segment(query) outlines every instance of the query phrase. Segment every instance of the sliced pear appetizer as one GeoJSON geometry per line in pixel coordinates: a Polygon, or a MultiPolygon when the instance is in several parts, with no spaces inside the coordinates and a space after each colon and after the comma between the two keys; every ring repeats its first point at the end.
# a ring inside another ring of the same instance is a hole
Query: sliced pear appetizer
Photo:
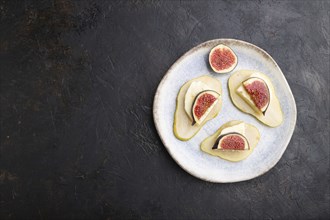
{"type": "Polygon", "coordinates": [[[283,115],[279,101],[275,93],[275,91],[270,79],[264,74],[260,72],[252,70],[241,70],[236,72],[229,78],[228,82],[228,86],[230,94],[231,99],[234,105],[240,110],[244,112],[252,115],[260,121],[268,126],[273,127],[277,127],[282,123],[283,119],[283,115]]]}
{"type": "Polygon", "coordinates": [[[229,161],[235,162],[243,160],[249,156],[253,151],[260,139],[260,134],[257,128],[252,125],[245,123],[241,121],[234,120],[224,124],[212,135],[204,140],[201,144],[201,150],[211,155],[216,156],[229,161]]]}
{"type": "Polygon", "coordinates": [[[186,141],[192,138],[202,127],[206,122],[216,117],[221,109],[222,104],[221,97],[222,89],[221,82],[214,78],[205,75],[191,80],[185,83],[181,88],[177,96],[176,105],[176,109],[174,117],[174,121],[173,130],[175,135],[179,140],[186,141]]]}

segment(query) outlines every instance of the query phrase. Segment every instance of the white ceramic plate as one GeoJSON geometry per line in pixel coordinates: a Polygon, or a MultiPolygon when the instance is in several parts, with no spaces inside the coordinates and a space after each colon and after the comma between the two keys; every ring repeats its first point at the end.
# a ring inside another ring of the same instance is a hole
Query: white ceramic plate
{"type": "Polygon", "coordinates": [[[296,121],[296,105],[290,88],[282,72],[270,55],[260,48],[252,44],[243,41],[231,39],[217,39],[205,42],[193,48],[175,62],[165,75],[159,85],[154,99],[153,114],[156,127],[162,141],[168,151],[175,161],[186,171],[194,176],[207,181],[222,183],[229,182],[236,182],[251,179],[263,174],[273,167],[280,159],[286,148],[290,140],[294,130],[296,121]],[[222,109],[217,117],[207,122],[203,128],[191,139],[185,142],[178,140],[173,133],[173,123],[176,104],[176,98],[179,90],[182,85],[189,80],[205,74],[210,75],[221,81],[223,90],[222,98],[223,104],[222,109]],[[230,75],[234,72],[242,69],[248,69],[261,71],[270,77],[274,86],[281,105],[284,117],[284,121],[279,127],[271,128],[264,125],[255,118],[238,110],[231,101],[228,92],[227,81],[230,75]],[[200,143],[207,137],[211,135],[223,124],[231,120],[241,120],[257,127],[261,135],[261,139],[254,151],[247,159],[239,162],[230,162],[207,154],[200,150],[200,143]],[[222,43],[232,48],[238,57],[238,64],[233,72],[225,74],[218,74],[213,72],[209,66],[208,61],[208,53],[215,45],[222,43]]]}

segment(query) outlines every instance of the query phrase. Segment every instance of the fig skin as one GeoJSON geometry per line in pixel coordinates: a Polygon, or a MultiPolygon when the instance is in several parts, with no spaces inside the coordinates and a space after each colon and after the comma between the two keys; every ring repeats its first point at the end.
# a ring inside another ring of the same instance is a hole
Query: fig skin
{"type": "Polygon", "coordinates": [[[217,73],[228,73],[234,70],[236,67],[238,63],[238,58],[234,51],[229,47],[223,44],[219,44],[213,48],[212,49],[209,54],[209,64],[212,70],[217,73]],[[213,66],[212,62],[213,62],[212,57],[217,51],[218,50],[222,50],[223,54],[225,50],[230,53],[231,57],[232,55],[234,59],[233,64],[228,67],[223,69],[218,69],[217,67],[213,66]]]}

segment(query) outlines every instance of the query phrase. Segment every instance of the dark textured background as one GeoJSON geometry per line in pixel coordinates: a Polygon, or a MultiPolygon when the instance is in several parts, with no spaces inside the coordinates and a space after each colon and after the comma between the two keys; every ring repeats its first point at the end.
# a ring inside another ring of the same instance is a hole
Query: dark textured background
{"type": "Polygon", "coordinates": [[[127,1],[30,1],[0,0],[1,131],[0,166],[0,219],[23,219],[94,218],[107,219],[278,219],[325,219],[330,216],[329,203],[330,199],[329,150],[329,1],[193,1],[189,2],[127,1]],[[195,45],[214,38],[236,38],[256,44],[270,53],[282,69],[291,87],[297,103],[298,119],[294,135],[282,159],[269,173],[252,180],[234,184],[213,184],[199,180],[183,171],[167,153],[158,136],[153,123],[152,114],[153,95],[166,70],[185,52],[195,45]]]}

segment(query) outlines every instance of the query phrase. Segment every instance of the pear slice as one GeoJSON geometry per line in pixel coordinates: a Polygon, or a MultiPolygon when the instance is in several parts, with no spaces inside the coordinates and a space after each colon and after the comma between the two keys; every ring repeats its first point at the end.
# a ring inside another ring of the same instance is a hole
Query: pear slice
{"type": "Polygon", "coordinates": [[[257,145],[260,139],[260,134],[257,128],[250,124],[245,123],[242,121],[233,120],[228,122],[223,125],[212,135],[206,138],[201,144],[201,150],[211,155],[216,156],[229,161],[235,162],[240,161],[245,159],[252,153],[254,149],[257,145]],[[213,149],[219,137],[229,133],[237,133],[245,138],[248,143],[249,148],[244,150],[229,150],[213,149]]]}
{"type": "Polygon", "coordinates": [[[228,86],[231,100],[236,107],[243,112],[250,114],[257,118],[260,121],[266,125],[272,127],[277,127],[282,123],[283,119],[283,114],[281,108],[280,103],[275,93],[275,90],[271,81],[266,75],[260,72],[252,70],[239,70],[234,73],[228,80],[228,86]],[[269,102],[264,112],[256,107],[254,105],[253,101],[250,96],[246,91],[242,83],[253,78],[257,78],[262,80],[266,83],[269,93],[269,102]]]}
{"type": "Polygon", "coordinates": [[[204,125],[208,121],[216,117],[221,109],[222,103],[221,99],[222,89],[221,82],[216,79],[206,75],[193,79],[185,83],[180,89],[177,96],[176,103],[176,108],[174,116],[174,120],[173,129],[174,134],[179,140],[186,141],[192,138],[204,125]],[[206,117],[201,124],[196,124],[192,125],[193,121],[187,115],[184,107],[185,103],[185,96],[190,85],[194,82],[198,82],[199,81],[208,86],[209,89],[221,95],[218,97],[218,101],[215,106],[214,106],[206,117]]]}

